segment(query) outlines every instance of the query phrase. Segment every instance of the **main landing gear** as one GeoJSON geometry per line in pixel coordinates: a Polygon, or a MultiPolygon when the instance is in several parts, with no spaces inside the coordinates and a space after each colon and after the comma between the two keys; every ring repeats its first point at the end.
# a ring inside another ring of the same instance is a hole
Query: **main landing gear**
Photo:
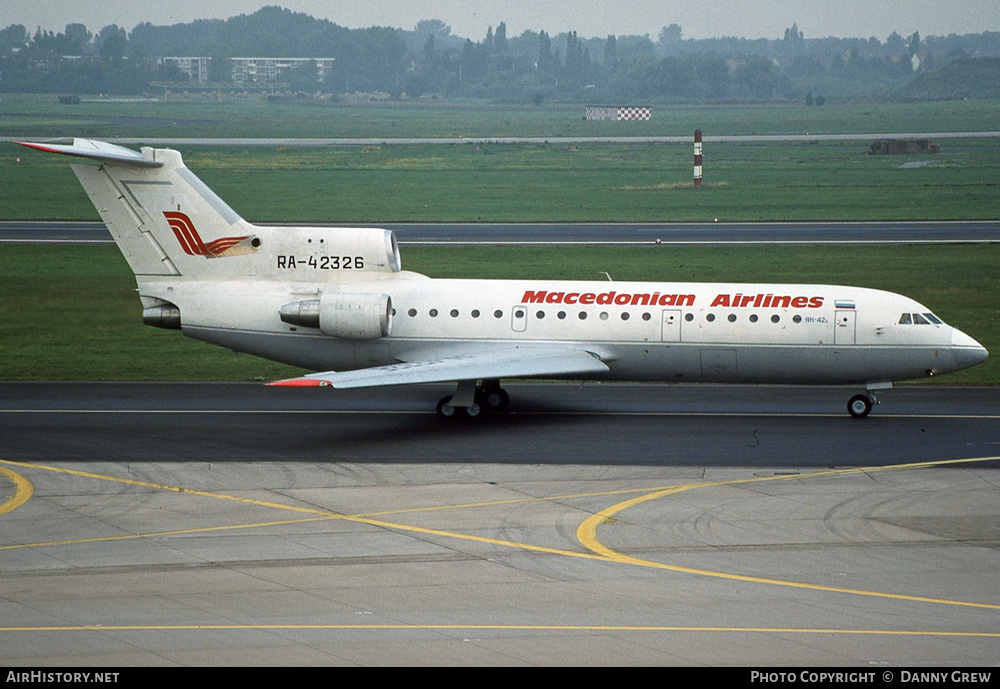
{"type": "Polygon", "coordinates": [[[509,397],[506,391],[501,388],[498,380],[489,380],[485,381],[460,381],[454,395],[442,398],[437,405],[437,415],[444,419],[464,418],[473,419],[478,418],[488,411],[501,411],[506,408],[509,402],[509,397]]]}

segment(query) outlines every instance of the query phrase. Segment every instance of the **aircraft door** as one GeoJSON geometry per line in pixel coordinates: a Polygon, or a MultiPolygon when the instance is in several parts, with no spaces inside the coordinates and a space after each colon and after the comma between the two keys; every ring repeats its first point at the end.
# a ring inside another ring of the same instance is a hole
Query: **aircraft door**
{"type": "Polygon", "coordinates": [[[855,323],[856,312],[852,310],[836,310],[835,338],[835,345],[852,345],[856,343],[856,321],[855,323]]]}
{"type": "Polygon", "coordinates": [[[527,306],[523,304],[520,304],[513,307],[511,313],[512,322],[511,323],[513,332],[525,332],[528,318],[528,311],[527,306]]]}
{"type": "Polygon", "coordinates": [[[681,338],[681,314],[680,310],[666,309],[662,311],[662,321],[661,342],[680,342],[681,338]]]}

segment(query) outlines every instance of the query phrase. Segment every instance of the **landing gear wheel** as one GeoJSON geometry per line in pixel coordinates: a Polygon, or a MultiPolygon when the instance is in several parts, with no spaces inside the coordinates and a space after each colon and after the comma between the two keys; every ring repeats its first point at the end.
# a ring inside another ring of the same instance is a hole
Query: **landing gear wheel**
{"type": "Polygon", "coordinates": [[[452,419],[456,414],[457,408],[451,405],[452,396],[447,396],[438,401],[436,410],[439,417],[445,419],[452,419]]]}
{"type": "Polygon", "coordinates": [[[484,389],[482,396],[482,402],[489,410],[502,410],[506,408],[509,402],[509,396],[506,391],[498,387],[484,389]]]}
{"type": "Polygon", "coordinates": [[[478,403],[474,403],[464,409],[465,416],[470,419],[474,419],[479,417],[484,411],[482,406],[478,403]]]}
{"type": "Polygon", "coordinates": [[[873,405],[872,399],[868,396],[859,394],[851,398],[848,403],[848,410],[850,415],[855,418],[864,418],[871,412],[873,405]]]}

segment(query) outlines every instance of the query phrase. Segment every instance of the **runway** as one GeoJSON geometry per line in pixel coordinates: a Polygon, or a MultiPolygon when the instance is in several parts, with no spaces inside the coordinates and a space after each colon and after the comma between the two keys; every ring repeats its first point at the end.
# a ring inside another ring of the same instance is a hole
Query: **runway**
{"type": "Polygon", "coordinates": [[[1000,591],[996,584],[996,552],[1000,545],[1000,391],[988,388],[908,387],[887,391],[869,419],[848,418],[845,389],[719,386],[511,384],[511,413],[476,424],[448,424],[433,416],[433,402],[447,389],[434,386],[375,391],[291,390],[239,384],[1,383],[0,408],[0,662],[10,666],[261,664],[382,665],[868,665],[993,665],[1000,649],[1000,591]]]}
{"type": "MultiPolygon", "coordinates": [[[[756,223],[530,223],[507,224],[487,223],[383,223],[378,226],[394,230],[401,245],[527,244],[532,245],[559,244],[731,244],[736,243],[777,245],[798,244],[850,244],[991,243],[1000,242],[1000,221],[917,221],[913,222],[812,222],[756,223]]],[[[66,243],[71,244],[112,243],[110,235],[102,222],[58,222],[0,221],[0,243],[66,243]]]]}

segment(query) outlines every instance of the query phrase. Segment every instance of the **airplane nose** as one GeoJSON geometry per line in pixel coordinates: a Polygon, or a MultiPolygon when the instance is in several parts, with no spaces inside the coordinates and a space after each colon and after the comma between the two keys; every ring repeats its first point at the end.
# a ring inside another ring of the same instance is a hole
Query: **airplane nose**
{"type": "Polygon", "coordinates": [[[988,356],[988,352],[978,341],[959,330],[953,329],[951,353],[957,370],[967,368],[980,363],[986,360],[988,356]]]}

